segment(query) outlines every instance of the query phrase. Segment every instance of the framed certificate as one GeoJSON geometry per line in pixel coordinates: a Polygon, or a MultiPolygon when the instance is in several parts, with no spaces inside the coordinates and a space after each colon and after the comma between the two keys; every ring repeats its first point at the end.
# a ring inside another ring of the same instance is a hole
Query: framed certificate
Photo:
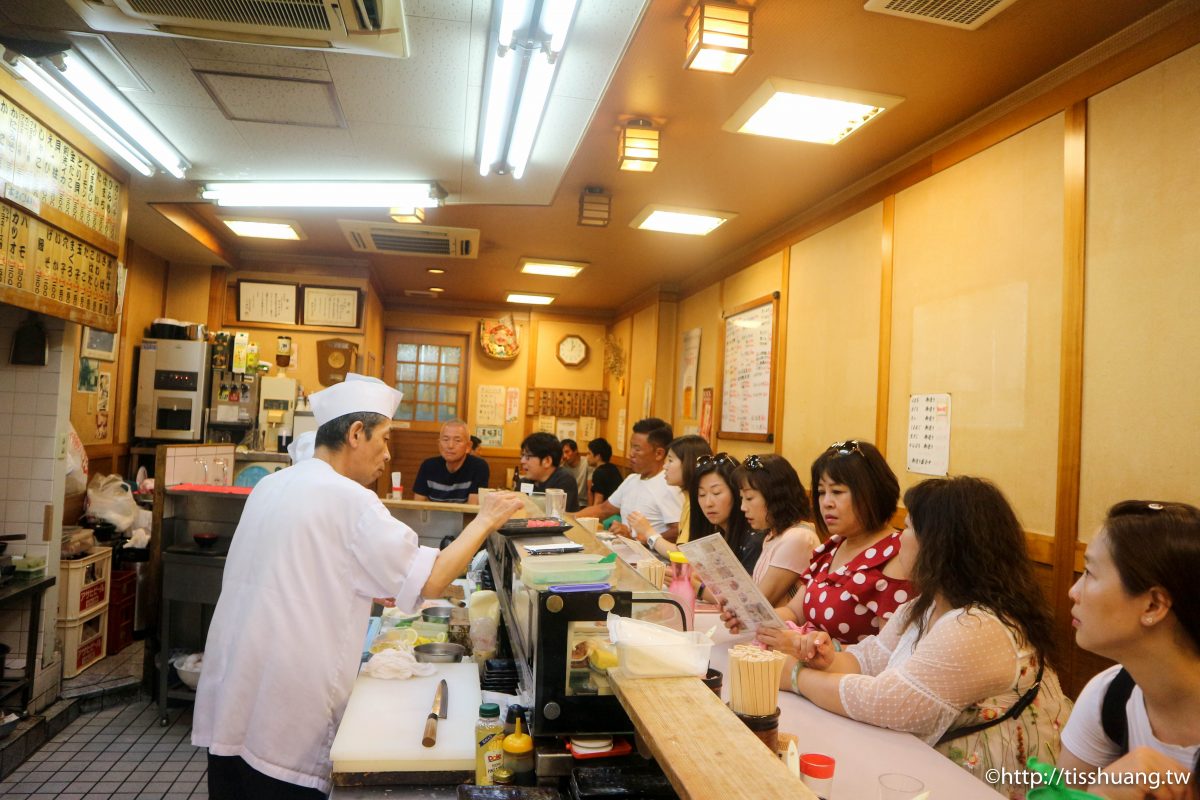
{"type": "Polygon", "coordinates": [[[360,327],[360,290],[353,288],[321,287],[316,286],[303,286],[303,324],[311,326],[356,328],[360,327]]]}
{"type": "Polygon", "coordinates": [[[266,282],[238,281],[238,321],[294,325],[297,321],[297,286],[293,284],[266,282]]]}

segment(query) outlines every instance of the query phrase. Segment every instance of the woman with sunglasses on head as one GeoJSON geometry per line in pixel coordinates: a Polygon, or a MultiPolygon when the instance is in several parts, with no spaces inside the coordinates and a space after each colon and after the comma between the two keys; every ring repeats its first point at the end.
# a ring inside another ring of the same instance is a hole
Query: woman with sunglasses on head
{"type": "Polygon", "coordinates": [[[785,604],[796,592],[800,577],[809,566],[814,550],[821,543],[816,532],[808,521],[811,512],[808,495],[792,465],[782,455],[750,455],[732,474],[741,494],[741,509],[752,529],[764,533],[760,555],[751,571],[752,578],[768,601],[775,605],[785,604]]]}
{"type": "MultiPolygon", "coordinates": [[[[799,624],[801,631],[768,630],[760,634],[778,649],[788,649],[787,640],[797,641],[801,632],[823,630],[840,643],[851,644],[879,631],[900,605],[915,595],[909,580],[910,551],[903,546],[908,538],[891,526],[899,498],[899,482],[879,450],[869,442],[853,440],[833,444],[812,463],[811,474],[817,504],[816,527],[825,540],[814,552],[811,565],[802,577],[803,587],[779,613],[784,621],[799,624]]],[[[734,615],[725,613],[726,625],[736,632],[740,627],[734,615]]]]}
{"type": "Polygon", "coordinates": [[[804,635],[785,665],[781,686],[803,695],[822,708],[862,722],[914,734],[1009,797],[1021,798],[1028,787],[1018,783],[1030,755],[1053,765],[1059,752],[1059,731],[1071,708],[1050,665],[1055,647],[1053,617],[1034,576],[1021,525],[1000,491],[987,480],[970,477],[928,479],[904,493],[914,557],[912,580],[920,594],[900,607],[879,632],[839,652],[825,630],[804,635]],[[1006,773],[1014,783],[1003,783],[1006,773]]]}
{"type": "Polygon", "coordinates": [[[688,541],[692,505],[688,497],[698,457],[711,454],[711,448],[706,438],[696,435],[686,435],[673,439],[668,446],[663,469],[667,485],[681,488],[685,495],[679,523],[678,536],[674,542],[656,534],[648,519],[639,512],[632,512],[629,516],[630,527],[635,536],[652,551],[665,558],[670,551],[675,549],[674,544],[688,541]]]}
{"type": "MultiPolygon", "coordinates": [[[[737,459],[725,453],[720,453],[714,456],[704,455],[698,457],[690,490],[691,502],[691,532],[693,540],[716,533],[722,536],[747,572],[752,572],[761,553],[763,536],[752,530],[741,508],[741,493],[734,474],[739,464],[737,459]]],[[[702,599],[716,601],[713,597],[707,595],[702,599]]]]}
{"type": "Polygon", "coordinates": [[[1063,732],[1063,755],[1058,765],[1079,770],[1094,782],[1088,792],[1108,798],[1147,798],[1179,800],[1200,796],[1200,640],[1200,592],[1195,584],[1200,572],[1200,509],[1183,503],[1128,501],[1112,506],[1099,532],[1086,549],[1083,574],[1070,590],[1077,645],[1119,663],[1093,678],[1080,693],[1075,712],[1063,732]],[[1180,785],[1180,777],[1190,772],[1190,785],[1180,785]]]}

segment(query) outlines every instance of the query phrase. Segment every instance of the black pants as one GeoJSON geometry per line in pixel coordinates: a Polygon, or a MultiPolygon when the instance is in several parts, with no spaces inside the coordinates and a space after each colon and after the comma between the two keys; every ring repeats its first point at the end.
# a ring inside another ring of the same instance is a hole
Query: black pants
{"type": "Polygon", "coordinates": [[[210,800],[325,800],[326,794],[317,789],[296,785],[270,777],[254,769],[240,756],[216,756],[209,752],[208,757],[208,792],[210,800]]]}

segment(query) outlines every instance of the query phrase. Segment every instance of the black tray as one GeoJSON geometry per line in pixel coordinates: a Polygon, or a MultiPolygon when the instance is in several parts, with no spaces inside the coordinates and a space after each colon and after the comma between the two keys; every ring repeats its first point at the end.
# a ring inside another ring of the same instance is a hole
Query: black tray
{"type": "Polygon", "coordinates": [[[570,784],[572,796],[578,800],[604,799],[651,798],[673,799],[678,797],[663,772],[619,767],[578,767],[572,770],[570,784]]]}
{"type": "Polygon", "coordinates": [[[490,786],[459,785],[458,790],[458,800],[561,800],[561,795],[557,790],[547,787],[490,786]]]}
{"type": "Polygon", "coordinates": [[[557,521],[557,518],[533,518],[531,519],[524,519],[510,520],[502,525],[498,530],[505,535],[520,535],[524,536],[539,535],[556,535],[572,529],[572,525],[564,524],[529,527],[528,522],[535,520],[551,519],[557,521]]]}

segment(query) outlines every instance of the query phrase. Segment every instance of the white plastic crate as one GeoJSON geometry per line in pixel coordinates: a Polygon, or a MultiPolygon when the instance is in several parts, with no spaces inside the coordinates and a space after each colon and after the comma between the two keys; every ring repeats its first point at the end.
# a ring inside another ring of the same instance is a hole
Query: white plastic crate
{"type": "Polygon", "coordinates": [[[57,623],[57,632],[62,641],[63,663],[63,678],[74,677],[103,658],[106,650],[107,636],[107,605],[76,621],[62,620],[57,623]]]}
{"type": "Polygon", "coordinates": [[[111,547],[95,547],[91,555],[78,559],[60,561],[60,585],[58,611],[58,619],[70,621],[77,620],[107,606],[111,584],[111,547]]]}

